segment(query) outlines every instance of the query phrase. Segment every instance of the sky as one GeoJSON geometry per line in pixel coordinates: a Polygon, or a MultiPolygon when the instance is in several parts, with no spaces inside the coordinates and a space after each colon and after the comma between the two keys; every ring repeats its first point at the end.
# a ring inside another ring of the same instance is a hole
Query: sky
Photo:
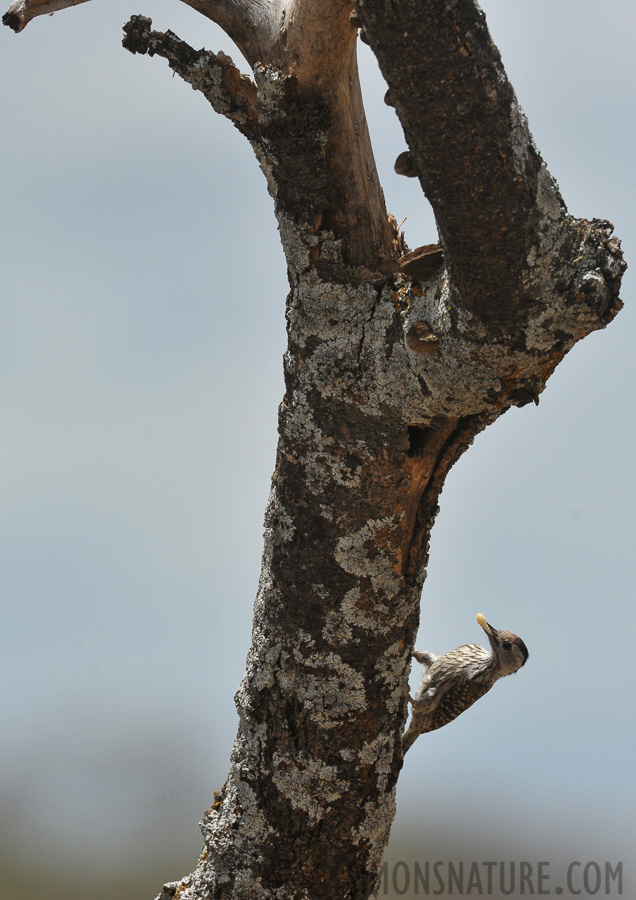
{"type": "MultiPolygon", "coordinates": [[[[201,841],[197,823],[225,778],[237,721],[232,697],[243,675],[262,548],[262,526],[275,454],[277,407],[283,392],[285,265],[263,176],[246,141],[158,58],[132,56],[121,48],[121,28],[132,13],[142,13],[194,45],[241,56],[218,28],[176,0],[94,1],[32,22],[22,34],[0,29],[2,143],[0,147],[0,588],[3,646],[0,661],[0,831],[3,847],[26,860],[37,845],[39,865],[85,865],[110,873],[139,865],[149,854],[198,856],[201,841]]],[[[483,638],[474,614],[521,635],[531,651],[528,664],[452,725],[419,740],[409,754],[399,784],[394,841],[408,841],[413,861],[450,839],[458,858],[471,858],[477,835],[491,858],[625,860],[625,894],[634,882],[634,680],[633,676],[635,487],[633,471],[636,228],[633,214],[636,8],[626,0],[607,5],[585,0],[484,0],[487,22],[542,154],[573,215],[611,219],[633,266],[622,280],[625,307],[614,322],[573,349],[551,378],[538,406],[512,410],[479,437],[448,477],[433,535],[418,646],[438,653],[483,638]]],[[[416,181],[395,176],[392,163],[405,146],[398,120],[383,102],[384,86],[368,47],[360,45],[360,63],[368,120],[388,208],[404,226],[410,247],[436,241],[434,219],[416,181]]],[[[186,872],[158,869],[157,884],[186,872]]]]}

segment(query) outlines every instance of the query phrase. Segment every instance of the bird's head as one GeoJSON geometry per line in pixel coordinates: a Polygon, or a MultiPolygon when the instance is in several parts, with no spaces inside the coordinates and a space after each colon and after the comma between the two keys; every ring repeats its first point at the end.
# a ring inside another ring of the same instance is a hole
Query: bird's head
{"type": "Polygon", "coordinates": [[[511,674],[517,671],[525,664],[529,655],[528,650],[523,640],[516,635],[508,631],[496,629],[486,621],[485,617],[481,613],[477,615],[477,622],[484,630],[487,636],[501,676],[511,674]]]}

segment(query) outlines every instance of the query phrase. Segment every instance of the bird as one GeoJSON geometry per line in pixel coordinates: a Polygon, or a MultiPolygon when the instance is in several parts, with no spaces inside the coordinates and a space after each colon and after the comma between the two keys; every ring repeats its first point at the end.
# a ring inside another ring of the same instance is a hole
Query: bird
{"type": "Polygon", "coordinates": [[[426,651],[413,651],[413,657],[423,665],[423,681],[414,698],[409,697],[412,707],[412,717],[408,728],[402,738],[402,750],[403,756],[421,734],[435,730],[451,722],[491,689],[495,682],[500,678],[518,671],[526,662],[530,653],[522,639],[509,631],[498,630],[488,623],[483,614],[479,613],[476,618],[479,625],[484,629],[490,644],[490,651],[477,644],[466,644],[439,656],[426,651]]]}

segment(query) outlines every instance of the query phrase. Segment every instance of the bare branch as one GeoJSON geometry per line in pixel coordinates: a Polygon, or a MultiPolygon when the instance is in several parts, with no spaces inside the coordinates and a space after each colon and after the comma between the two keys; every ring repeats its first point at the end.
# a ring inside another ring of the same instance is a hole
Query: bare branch
{"type": "Polygon", "coordinates": [[[78,5],[89,0],[16,0],[11,5],[8,10],[2,17],[2,22],[17,33],[23,30],[32,19],[40,15],[51,14],[68,7],[78,5]]]}
{"type": "Polygon", "coordinates": [[[236,44],[252,67],[256,62],[268,60],[269,50],[278,33],[277,24],[281,21],[282,11],[286,4],[286,0],[181,0],[220,26],[236,44]]]}
{"type": "Polygon", "coordinates": [[[411,154],[408,159],[434,209],[447,263],[459,292],[482,319],[514,320],[517,309],[523,305],[522,270],[529,252],[537,243],[538,222],[554,221],[565,213],[563,202],[531,138],[527,122],[504,71],[499,52],[492,42],[483,13],[473,0],[403,0],[399,5],[378,0],[356,0],[359,15],[390,89],[390,99],[402,123],[411,154]]]}
{"type": "Polygon", "coordinates": [[[240,73],[230,57],[221,52],[217,54],[203,49],[197,51],[169,30],[165,33],[151,30],[152,20],[142,16],[133,16],[124,27],[123,47],[134,53],[162,56],[169,62],[170,67],[195,89],[200,90],[216,111],[232,121],[235,126],[250,140],[255,141],[258,136],[258,128],[256,106],[256,85],[246,76],[240,73]]]}
{"type": "MultiPolygon", "coordinates": [[[[234,41],[251,64],[265,58],[265,52],[272,42],[277,32],[275,25],[280,19],[285,0],[270,2],[266,0],[181,0],[220,26],[234,41]]],[[[17,33],[23,30],[30,21],[39,16],[53,13],[89,0],[15,0],[2,18],[2,22],[17,33]]]]}

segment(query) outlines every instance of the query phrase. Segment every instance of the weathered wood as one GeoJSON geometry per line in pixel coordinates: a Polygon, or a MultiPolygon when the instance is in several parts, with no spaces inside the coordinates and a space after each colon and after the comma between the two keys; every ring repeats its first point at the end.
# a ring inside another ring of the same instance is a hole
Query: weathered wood
{"type": "Polygon", "coordinates": [[[2,18],[2,23],[16,32],[22,31],[31,20],[38,16],[52,14],[63,9],[80,4],[89,0],[15,0],[2,18]]]}

